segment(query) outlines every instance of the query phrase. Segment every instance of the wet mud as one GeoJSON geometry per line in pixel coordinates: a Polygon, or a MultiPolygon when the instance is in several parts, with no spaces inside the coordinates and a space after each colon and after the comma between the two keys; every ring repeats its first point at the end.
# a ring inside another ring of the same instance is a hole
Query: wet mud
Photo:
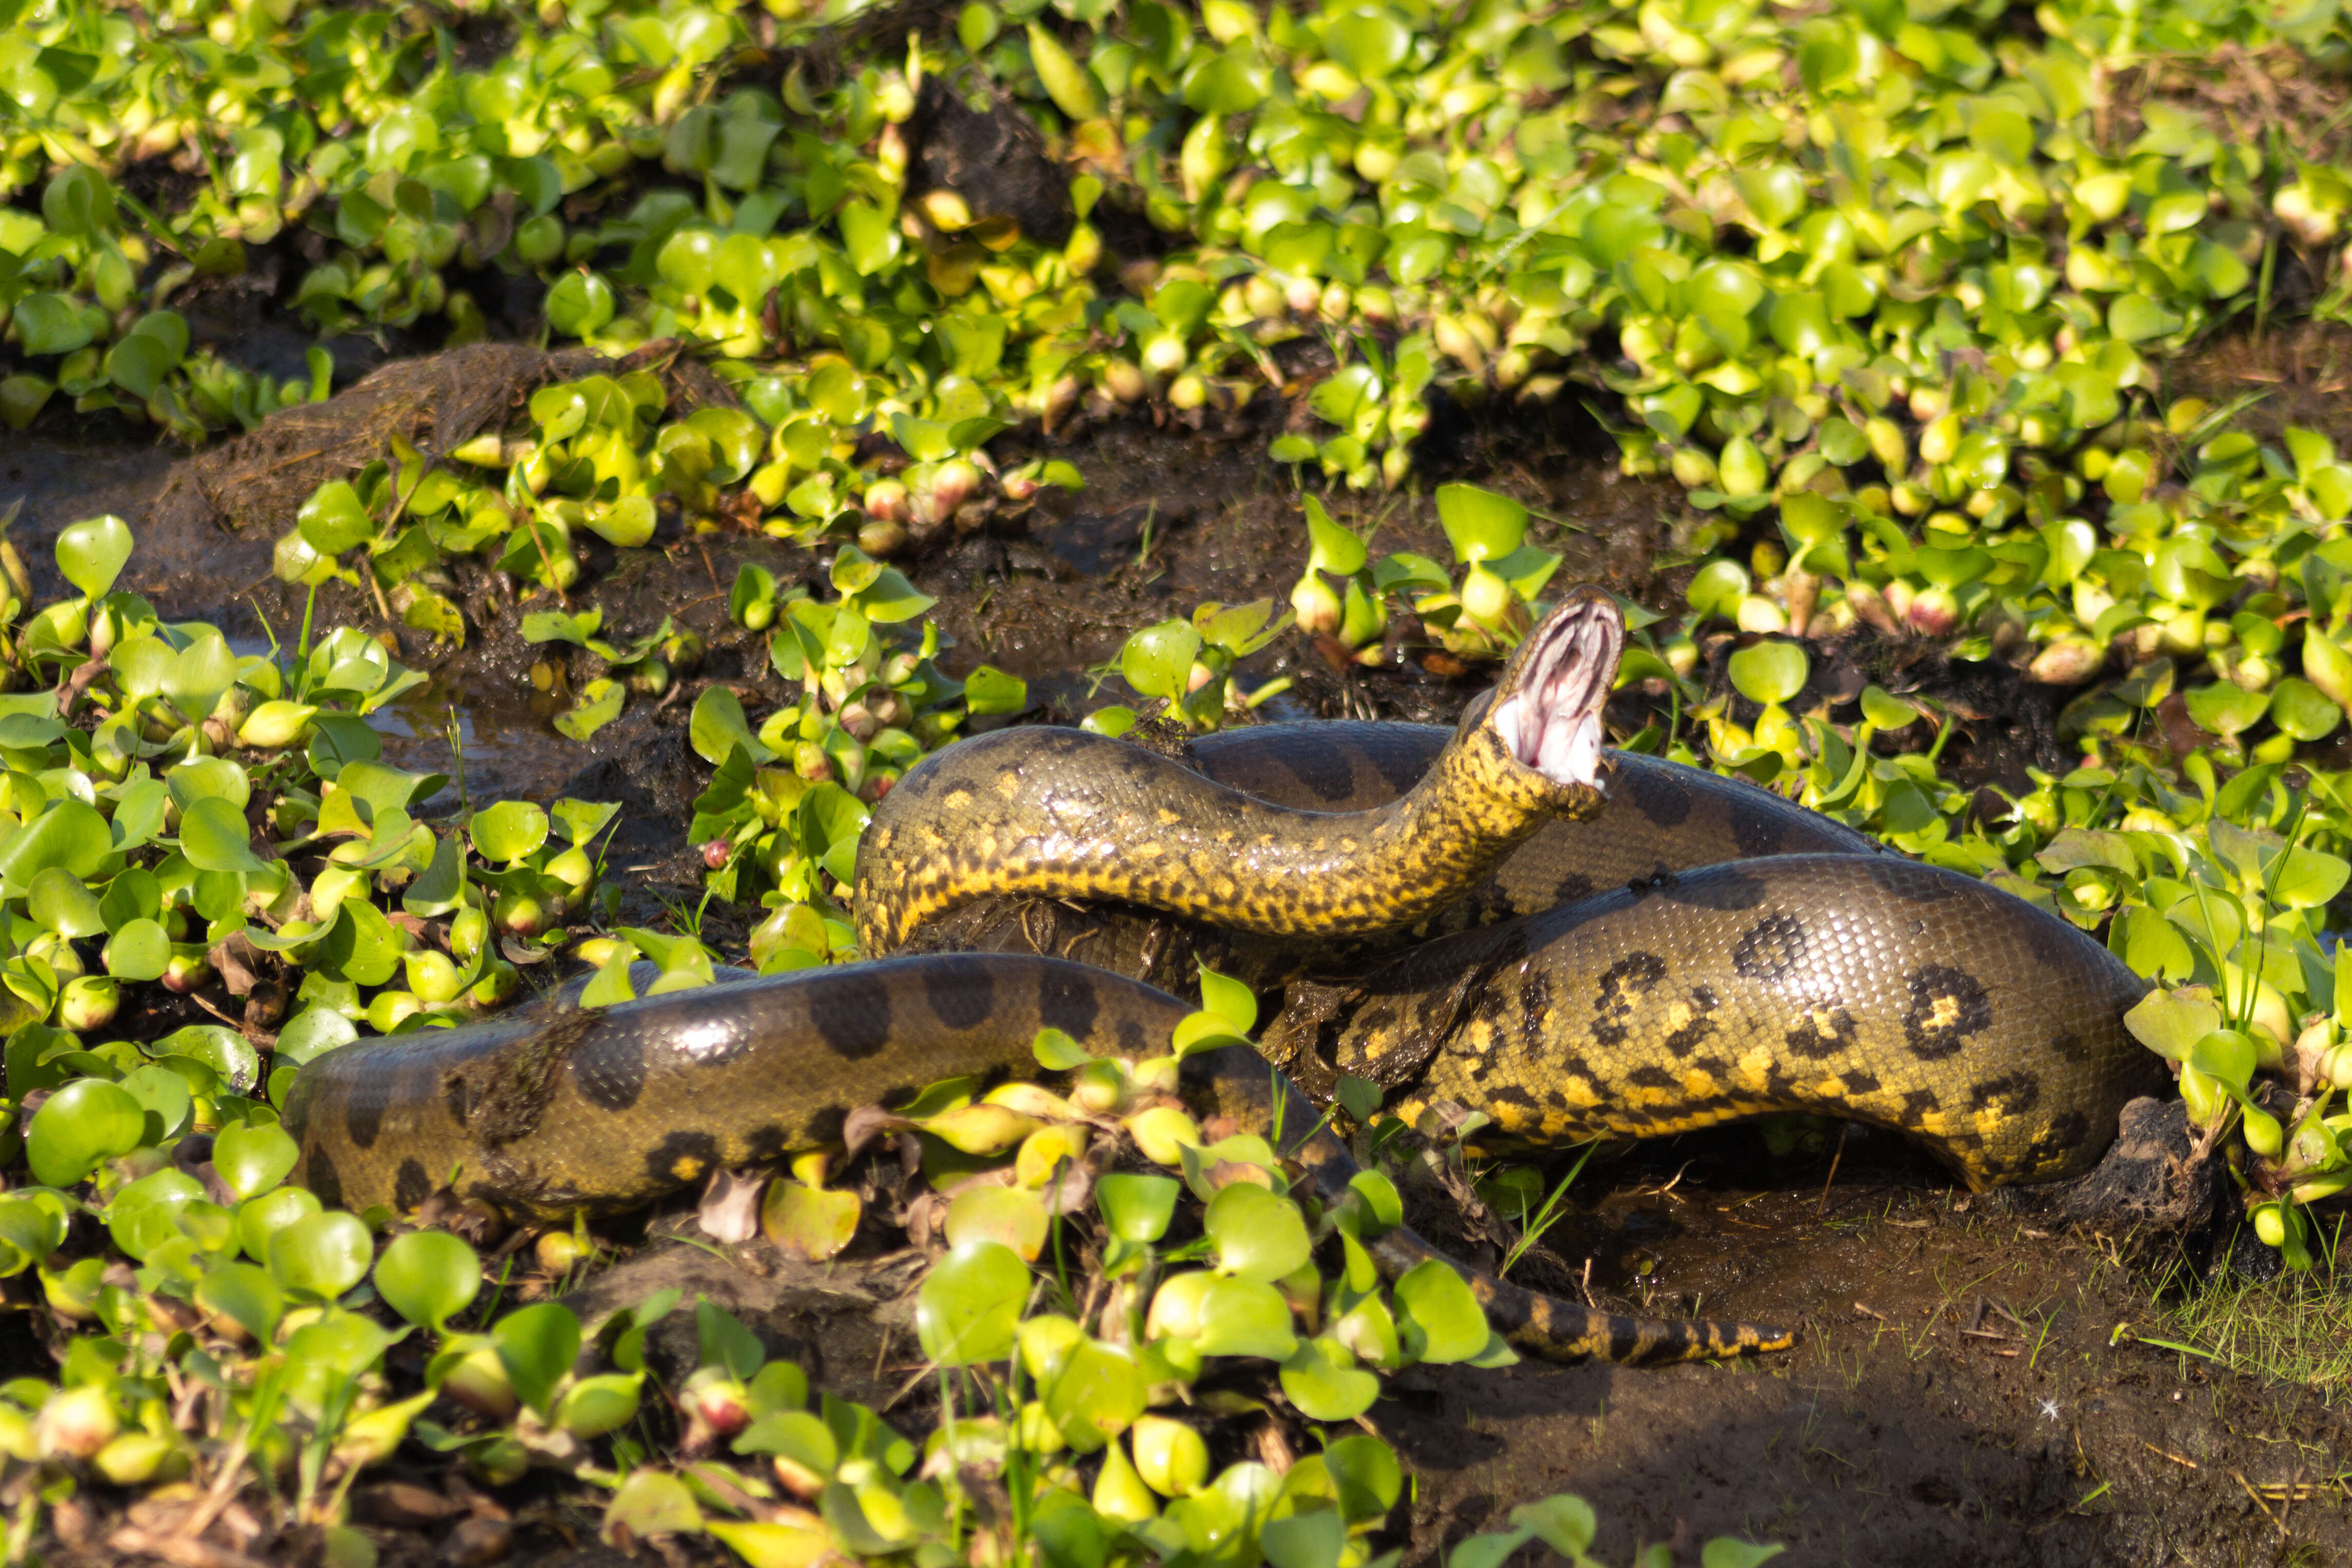
{"type": "MultiPolygon", "coordinates": [[[[1369,1418],[1416,1473],[1393,1542],[1424,1563],[1528,1499],[1570,1489],[1599,1510],[1605,1562],[1663,1540],[1687,1563],[1716,1533],[1788,1542],[1788,1563],[2218,1564],[2352,1562],[2352,1444],[2342,1386],[2265,1382],[2132,1337],[2168,1338],[2181,1288],[2229,1274],[2230,1237],[2080,1229],[2030,1197],[1969,1198],[1885,1134],[1769,1151],[1753,1128],[1660,1144],[1587,1169],[1563,1217],[1512,1277],[1607,1306],[1797,1325],[1792,1353],[1728,1367],[1422,1369],[1400,1376],[1369,1418]]],[[[1263,426],[1123,420],[1032,439],[1025,453],[1076,461],[1090,488],[999,513],[900,563],[932,595],[958,671],[985,661],[1032,679],[1033,718],[1070,718],[1121,692],[1099,669],[1132,628],[1213,600],[1285,599],[1306,552],[1293,475],[1265,461],[1263,426]]],[[[625,808],[613,858],[633,921],[699,900],[698,862],[683,829],[707,772],[685,741],[693,694],[711,680],[736,688],[753,717],[782,696],[758,639],[727,621],[724,593],[740,563],[756,561],[785,582],[821,583],[821,558],[751,533],[688,534],[669,521],[653,549],[597,558],[572,603],[601,603],[615,633],[647,632],[666,616],[703,634],[711,649],[698,674],[578,744],[548,728],[564,691],[538,689],[512,585],[461,570],[467,645],[436,650],[358,595],[322,595],[320,620],[389,633],[431,682],[383,716],[392,761],[453,775],[428,814],[504,796],[611,799],[625,808]]],[[[54,573],[48,543],[67,522],[105,510],[129,519],[140,542],[123,582],[172,618],[206,618],[255,647],[294,635],[302,604],[269,576],[270,544],[293,519],[172,504],[195,460],[142,441],[73,435],[47,421],[0,445],[0,506],[25,498],[13,534],[37,575],[54,573]]],[[[1678,608],[1686,575],[1655,565],[1685,517],[1675,487],[1620,478],[1601,431],[1567,408],[1511,416],[1446,410],[1427,447],[1426,479],[1470,479],[1523,499],[1538,513],[1530,541],[1563,553],[1560,581],[1592,580],[1664,611],[1678,608]]],[[[677,1283],[713,1295],[833,1386],[919,1431],[927,1418],[906,1317],[909,1261],[879,1236],[829,1270],[794,1270],[759,1243],[734,1264],[650,1239],[581,1305],[677,1283]]],[[[2055,694],[1918,647],[1864,638],[1816,650],[1815,695],[1853,698],[1867,681],[1932,700],[1960,727],[1941,759],[1968,783],[2019,786],[2025,768],[2060,765],[2055,694]]],[[[461,1559],[458,1531],[501,1511],[514,1561],[613,1563],[581,1499],[549,1491],[515,1505],[467,1496],[445,1469],[393,1466],[354,1497],[389,1565],[461,1559]]],[[[1244,684],[1291,680],[1265,715],[1450,720],[1483,683],[1424,649],[1402,616],[1381,669],[1339,663],[1295,633],[1244,664],[1244,684]]],[[[2278,374],[2277,417],[2334,429],[2352,373],[2352,335],[2307,328],[2253,374],[2278,374]]],[[[1327,495],[1333,514],[1387,549],[1447,553],[1426,487],[1419,496],[1327,495]]],[[[1217,1426],[1220,1460],[1307,1448],[1308,1431],[1276,1404],[1271,1415],[1217,1426]]],[[[1468,1257],[1497,1257],[1477,1216],[1429,1199],[1418,1218],[1468,1257]]],[[[2175,387],[2244,381],[2247,369],[2220,351],[2179,369],[2175,387]]],[[[705,939],[740,945],[745,913],[710,906],[705,939]]],[[[1633,701],[1612,716],[1628,731],[1645,718],[1633,701]]],[[[2352,1334],[2343,1290],[2325,1308],[2352,1334]]],[[[1705,650],[1717,678],[1728,640],[1705,650]]]]}

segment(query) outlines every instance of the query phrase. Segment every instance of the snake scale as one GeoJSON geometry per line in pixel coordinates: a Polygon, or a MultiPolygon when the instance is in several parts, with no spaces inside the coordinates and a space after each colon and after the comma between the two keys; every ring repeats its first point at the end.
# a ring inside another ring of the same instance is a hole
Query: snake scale
{"type": "MultiPolygon", "coordinates": [[[[446,1184],[523,1219],[631,1207],[704,1176],[830,1142],[853,1107],[895,1101],[942,1076],[1024,1070],[1035,1030],[1055,1026],[1095,1052],[1156,1053],[1190,1005],[1144,980],[1176,950],[1195,956],[1266,953],[1252,982],[1318,998],[1268,1031],[1269,1052],[1311,1079],[1347,1071],[1382,1084],[1401,1114],[1447,1104],[1486,1112],[1496,1146],[1659,1134],[1776,1110],[1820,1110],[1912,1134],[1974,1186],[2052,1179],[2088,1169],[2157,1066],[2119,1023],[2143,984],[2095,942],[2054,918],[1969,878],[1880,853],[1871,840],[1748,784],[1600,747],[1599,716],[1622,642],[1622,618],[1605,594],[1577,589],[1528,637],[1457,731],[1407,725],[1277,725],[1201,740],[1181,758],[1081,731],[1019,727],[958,743],[912,769],[877,810],[860,853],[856,915],[868,953],[914,952],[585,1010],[559,1005],[459,1028],[347,1046],[304,1067],[286,1106],[306,1182],[328,1203],[406,1209],[446,1184]],[[1081,929],[1083,963],[1056,933],[1079,904],[1106,915],[1081,929]]],[[[1465,1269],[1506,1338],[1548,1358],[1650,1363],[1784,1346],[1790,1335],[1741,1324],[1632,1320],[1537,1295],[1465,1269]]],[[[1186,1096],[1258,1131],[1317,1125],[1288,1077],[1232,1047],[1186,1060],[1186,1096]]],[[[1339,1142],[1319,1130],[1288,1139],[1310,1194],[1337,1202],[1355,1168],[1339,1142]]],[[[1392,1272],[1435,1255],[1408,1230],[1392,1231],[1375,1255],[1392,1272]]]]}

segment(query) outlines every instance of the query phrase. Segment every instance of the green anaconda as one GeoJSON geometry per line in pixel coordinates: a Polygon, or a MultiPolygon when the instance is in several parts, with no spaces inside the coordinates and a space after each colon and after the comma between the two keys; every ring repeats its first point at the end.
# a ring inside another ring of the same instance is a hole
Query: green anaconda
{"type": "MultiPolygon", "coordinates": [[[[1923,1137],[1976,1184],[2066,1174],[2095,1159],[2147,1061],[2117,1022],[2139,982],[2073,928],[1967,879],[1875,855],[1794,856],[1685,873],[1724,849],[1862,849],[1867,841],[1758,792],[1678,769],[1645,794],[1643,761],[1601,762],[1597,718],[1622,637],[1613,605],[1591,592],[1571,595],[1507,664],[1495,698],[1428,760],[1434,731],[1321,742],[1291,728],[1202,744],[1196,768],[1122,742],[1066,731],[1014,730],[947,749],[911,772],[878,811],[861,859],[858,916],[877,954],[990,898],[1111,900],[1307,943],[1401,931],[1450,931],[1349,982],[1292,1054],[1387,1082],[1403,1109],[1443,1098],[1486,1110],[1522,1141],[1660,1131],[1785,1106],[1862,1116],[1923,1137]],[[1622,863],[1557,839],[1575,817],[1604,838],[1613,819],[1642,842],[1622,863]],[[1390,785],[1378,800],[1339,784],[1333,756],[1390,785]],[[1391,739],[1420,749],[1420,776],[1379,761],[1391,739]],[[1538,914],[1548,904],[1621,875],[1638,883],[1538,914]],[[1318,798],[1277,805],[1284,773],[1318,798]],[[1622,785],[1603,812],[1595,768],[1622,785]]],[[[305,1067],[287,1107],[311,1186],[347,1206],[412,1204],[446,1182],[521,1217],[630,1206],[705,1173],[828,1142],[847,1111],[953,1074],[1025,1068],[1034,1029],[1051,1024],[1097,1052],[1158,1050],[1187,1004],[1107,968],[1092,947],[1081,958],[1002,952],[898,958],[344,1047],[305,1067]]],[[[1512,1341],[1546,1356],[1657,1361],[1787,1343],[1787,1336],[1733,1325],[1640,1323],[1538,1297],[1473,1274],[1473,1284],[1512,1341]]],[[[1262,1131],[1290,1085],[1257,1057],[1234,1052],[1187,1064],[1187,1082],[1262,1131]]],[[[1295,1148],[1314,1189],[1335,1194],[1352,1168],[1338,1142],[1318,1132],[1295,1148]]],[[[1395,1233],[1383,1266],[1419,1261],[1426,1245],[1395,1233]]]]}

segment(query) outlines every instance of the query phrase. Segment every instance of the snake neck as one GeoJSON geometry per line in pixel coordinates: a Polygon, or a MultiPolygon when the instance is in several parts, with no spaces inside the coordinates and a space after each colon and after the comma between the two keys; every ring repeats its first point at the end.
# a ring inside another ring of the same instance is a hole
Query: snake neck
{"type": "Polygon", "coordinates": [[[895,952],[926,922],[981,899],[1011,896],[1116,901],[1256,935],[1314,938],[1360,935],[1410,927],[1459,899],[1504,857],[1553,816],[1589,816],[1601,803],[1598,790],[1553,781],[1517,761],[1490,727],[1461,735],[1412,791],[1383,806],[1357,813],[1314,813],[1270,805],[1213,783],[1178,763],[1111,740],[1064,731],[1001,731],[947,752],[894,789],[861,848],[856,916],[867,954],[895,952]]]}

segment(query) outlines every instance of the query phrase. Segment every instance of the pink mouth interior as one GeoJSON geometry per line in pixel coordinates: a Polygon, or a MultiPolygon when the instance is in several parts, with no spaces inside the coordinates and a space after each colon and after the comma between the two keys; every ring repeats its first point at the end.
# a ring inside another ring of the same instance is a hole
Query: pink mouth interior
{"type": "Polygon", "coordinates": [[[1492,721],[1514,758],[1559,785],[1600,788],[1599,764],[1602,747],[1601,710],[1617,669],[1622,644],[1622,622],[1608,601],[1600,598],[1554,617],[1538,630],[1539,645],[1528,650],[1516,688],[1496,705],[1492,721]]]}

